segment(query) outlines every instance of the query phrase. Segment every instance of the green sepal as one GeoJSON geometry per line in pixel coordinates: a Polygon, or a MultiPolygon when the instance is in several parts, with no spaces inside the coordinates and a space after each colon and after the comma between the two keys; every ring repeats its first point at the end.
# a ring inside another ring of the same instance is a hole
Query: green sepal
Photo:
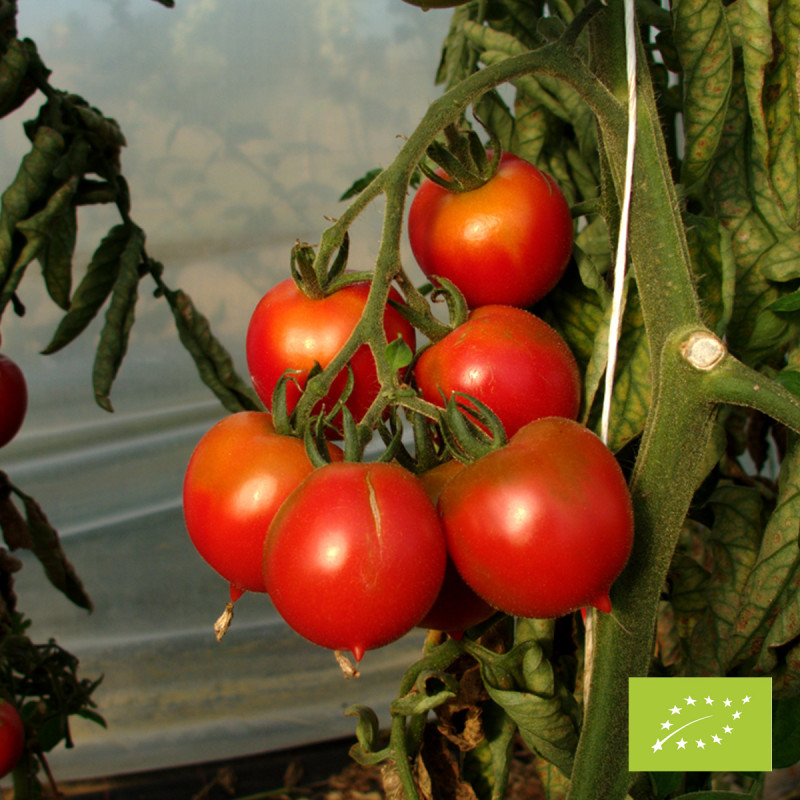
{"type": "Polygon", "coordinates": [[[383,422],[379,422],[377,429],[386,447],[383,453],[378,457],[378,461],[387,463],[397,459],[406,468],[413,471],[414,467],[414,461],[402,445],[403,428],[397,419],[394,410],[390,417],[391,429],[383,422]]]}
{"type": "Polygon", "coordinates": [[[476,460],[482,456],[507,444],[507,438],[502,424],[495,414],[486,404],[463,392],[453,392],[449,399],[445,398],[446,404],[442,419],[442,430],[447,448],[455,458],[466,463],[476,460]]]}
{"type": "Polygon", "coordinates": [[[296,377],[302,371],[287,368],[281,375],[276,384],[271,397],[271,413],[273,425],[277,433],[281,435],[295,435],[295,415],[288,410],[288,386],[291,381],[300,387],[296,377]]]}
{"type": "Polygon", "coordinates": [[[331,283],[341,276],[346,270],[349,255],[350,239],[349,232],[345,232],[342,244],[338,250],[333,263],[327,273],[324,280],[320,281],[323,286],[323,289],[327,289],[331,283]]]}
{"type": "Polygon", "coordinates": [[[375,753],[375,746],[379,743],[380,731],[378,718],[375,712],[371,707],[361,704],[353,704],[344,710],[344,716],[357,716],[358,720],[356,728],[356,736],[358,744],[359,752],[365,755],[375,753]]]}

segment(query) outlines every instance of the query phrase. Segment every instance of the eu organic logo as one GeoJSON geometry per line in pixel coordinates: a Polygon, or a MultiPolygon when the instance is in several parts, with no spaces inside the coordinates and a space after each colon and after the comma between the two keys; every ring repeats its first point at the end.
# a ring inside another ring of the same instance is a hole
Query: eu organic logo
{"type": "Polygon", "coordinates": [[[632,771],[761,771],[771,769],[771,678],[717,678],[629,678],[629,766],[632,771]]]}

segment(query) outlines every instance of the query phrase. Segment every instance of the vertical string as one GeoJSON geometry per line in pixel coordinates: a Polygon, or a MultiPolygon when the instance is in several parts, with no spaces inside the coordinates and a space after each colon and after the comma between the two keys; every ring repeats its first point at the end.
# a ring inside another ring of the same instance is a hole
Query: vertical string
{"type": "Polygon", "coordinates": [[[637,94],[636,71],[637,67],[634,5],[633,0],[625,0],[626,61],[628,90],[628,122],[625,176],[613,279],[612,309],[608,335],[608,359],[605,376],[605,384],[601,423],[601,439],[607,444],[609,439],[610,411],[618,352],[618,344],[624,303],[625,269],[626,262],[631,193],[636,136],[637,94]]]}
{"type": "MultiPolygon", "coordinates": [[[[625,273],[634,159],[636,140],[637,94],[636,72],[637,68],[634,0],[624,0],[627,84],[628,88],[628,120],[624,185],[613,277],[612,307],[608,335],[608,359],[605,375],[600,437],[606,445],[609,441],[610,415],[622,316],[624,308],[625,273]]],[[[595,609],[589,606],[586,610],[585,625],[584,687],[584,709],[588,702],[594,651],[594,625],[595,609]]]]}

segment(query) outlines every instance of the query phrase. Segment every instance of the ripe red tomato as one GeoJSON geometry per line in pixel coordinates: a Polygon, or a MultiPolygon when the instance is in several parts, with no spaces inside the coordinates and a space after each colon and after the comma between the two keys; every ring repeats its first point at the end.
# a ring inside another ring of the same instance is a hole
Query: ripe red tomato
{"type": "MultiPolygon", "coordinates": [[[[322,299],[310,299],[301,292],[292,279],[287,279],[265,294],[256,307],[249,324],[246,341],[246,356],[254,388],[266,407],[271,408],[273,391],[283,372],[289,368],[302,371],[296,377],[300,385],[304,387],[308,372],[317,361],[323,368],[334,358],[351,334],[362,314],[370,287],[368,282],[348,286],[322,299]]],[[[354,387],[346,403],[357,422],[361,419],[377,395],[379,387],[374,360],[369,347],[365,345],[356,351],[350,363],[354,377],[354,387]]],[[[393,308],[387,307],[384,317],[384,330],[390,343],[400,335],[413,351],[416,343],[415,329],[393,308]]],[[[345,387],[348,372],[344,370],[336,377],[330,392],[323,401],[327,409],[331,409],[345,387]]],[[[287,395],[289,410],[293,409],[300,394],[299,388],[290,382],[287,395]]],[[[393,291],[392,298],[400,300],[399,294],[393,291]]]]}
{"type": "Polygon", "coordinates": [[[484,306],[471,312],[467,321],[421,354],[415,368],[416,381],[423,398],[438,405],[443,405],[442,392],[447,399],[455,391],[467,393],[489,406],[501,421],[509,438],[525,424],[540,417],[561,416],[576,419],[580,408],[581,378],[574,356],[558,333],[542,320],[526,311],[508,306],[484,306]]]}
{"type": "Polygon", "coordinates": [[[523,159],[503,152],[497,174],[480,188],[462,192],[453,192],[429,180],[423,181],[413,199],[409,210],[408,229],[411,248],[420,267],[427,276],[448,278],[460,289],[471,308],[492,304],[505,304],[526,307],[540,299],[554,287],[566,269],[573,247],[573,223],[566,199],[554,180],[523,159]]]}
{"type": "MultiPolygon", "coordinates": [[[[463,580],[448,555],[445,574],[441,589],[433,606],[419,623],[419,627],[447,632],[455,638],[459,638],[465,630],[483,621],[493,614],[495,609],[478,596],[463,580]]],[[[442,490],[449,479],[463,469],[464,465],[458,461],[449,461],[423,473],[419,477],[433,503],[437,503],[442,490]]]]}
{"type": "Polygon", "coordinates": [[[23,723],[16,707],[6,700],[0,700],[0,778],[6,776],[16,767],[23,753],[25,741],[25,732],[23,723]]]}
{"type": "Polygon", "coordinates": [[[508,444],[465,467],[444,486],[439,502],[450,554],[463,579],[488,602],[507,613],[525,617],[553,618],[589,605],[610,612],[609,588],[629,558],[633,537],[633,512],[626,481],[614,456],[596,435],[573,420],[553,417],[534,421],[521,430],[508,444]]]}
{"type": "Polygon", "coordinates": [[[270,526],[264,552],[264,579],[276,609],[296,632],[320,646],[338,650],[350,650],[359,662],[366,651],[395,641],[416,626],[431,607],[441,587],[447,558],[443,532],[438,512],[417,477],[394,463],[334,463],[317,469],[286,499],[270,526]]]}
{"type": "Polygon", "coordinates": [[[6,445],[14,438],[22,426],[27,410],[28,398],[26,381],[20,368],[9,358],[0,353],[0,447],[6,445]]]}
{"type": "MultiPolygon", "coordinates": [[[[183,491],[184,517],[189,536],[202,558],[237,590],[265,592],[262,568],[263,546],[269,524],[283,501],[313,469],[301,439],[276,434],[268,413],[247,411],[232,414],[218,422],[201,438],[190,459],[184,480],[183,491]]],[[[332,458],[342,460],[341,450],[330,444],[329,449],[332,458]]]]}

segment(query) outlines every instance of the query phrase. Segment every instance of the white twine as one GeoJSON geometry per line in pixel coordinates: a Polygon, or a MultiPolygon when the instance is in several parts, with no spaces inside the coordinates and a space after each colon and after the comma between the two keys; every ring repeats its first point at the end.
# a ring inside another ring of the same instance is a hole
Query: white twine
{"type": "Polygon", "coordinates": [[[621,321],[624,305],[625,272],[634,156],[636,140],[637,91],[636,74],[637,66],[635,28],[634,0],[625,0],[626,57],[628,90],[628,127],[625,178],[613,279],[612,309],[608,334],[608,358],[605,376],[605,384],[601,423],[601,439],[608,445],[609,435],[611,402],[616,368],[621,321]]]}

